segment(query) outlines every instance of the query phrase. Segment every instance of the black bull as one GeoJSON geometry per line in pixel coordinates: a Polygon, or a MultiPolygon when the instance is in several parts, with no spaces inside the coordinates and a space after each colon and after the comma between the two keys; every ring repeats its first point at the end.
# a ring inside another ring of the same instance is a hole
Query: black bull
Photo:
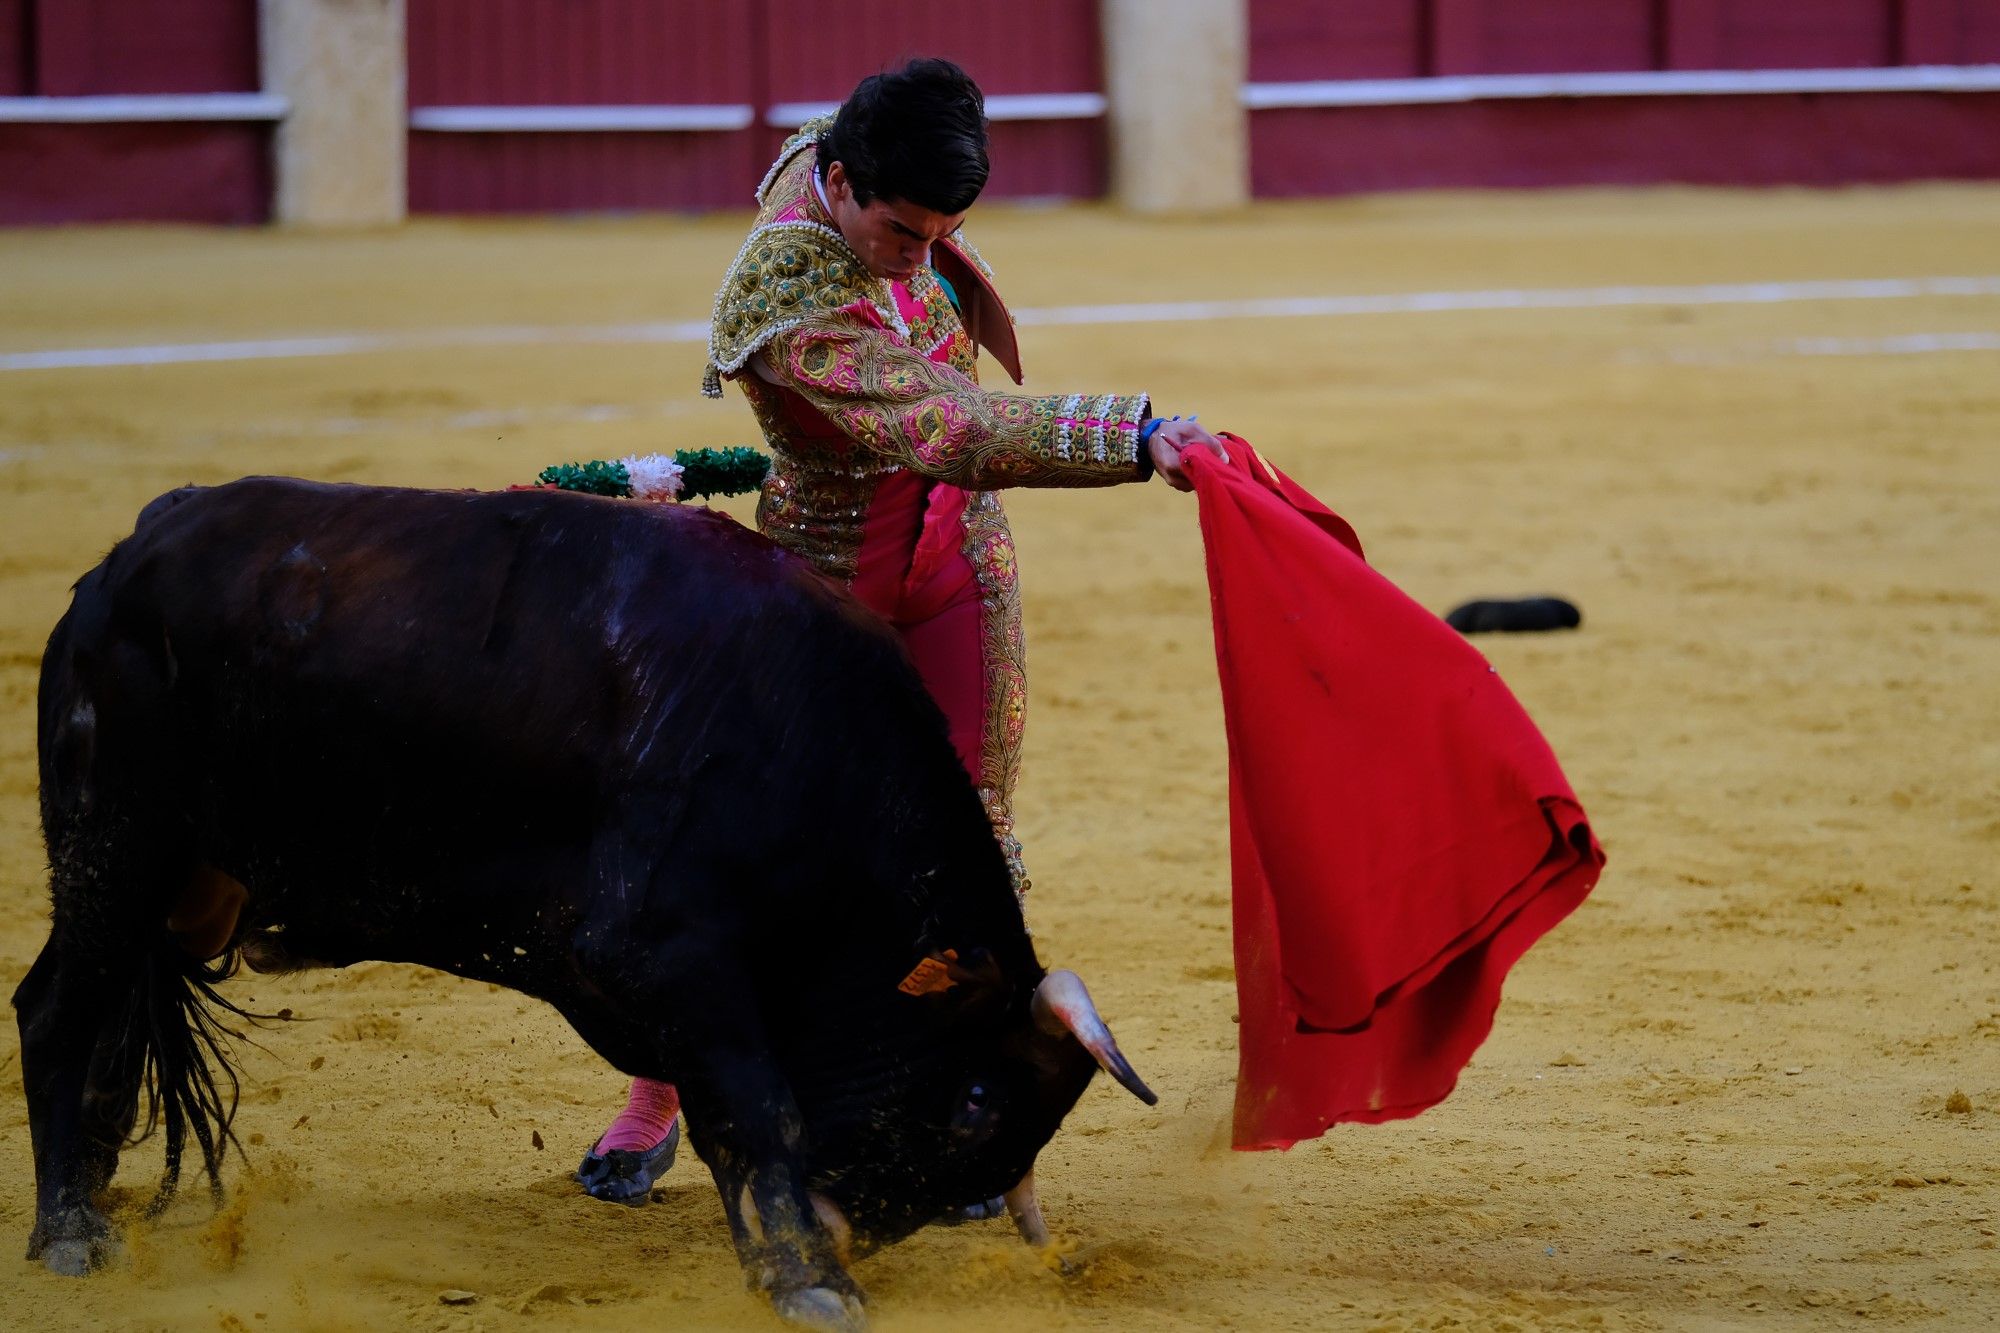
{"type": "Polygon", "coordinates": [[[78,587],[45,653],[39,703],[41,800],[54,900],[51,938],[16,993],[38,1185],[30,1254],[67,1273],[101,1264],[113,1242],[94,1202],[135,1130],[164,1129],[169,1196],[191,1134],[215,1183],[237,1085],[221,1025],[235,1009],[215,989],[239,956],[264,969],[406,960],[545,999],[613,1066],[681,1086],[693,1146],[713,1173],[748,1276],[789,1316],[838,1324],[859,1316],[841,1255],[898,1239],[940,1216],[1009,1191],[1025,1234],[1039,1235],[1031,1166],[1101,1062],[1150,1102],[1073,977],[1038,963],[984,812],[916,675],[890,631],[809,569],[727,517],[553,492],[423,492],[255,479],[164,495],[78,587]]]}

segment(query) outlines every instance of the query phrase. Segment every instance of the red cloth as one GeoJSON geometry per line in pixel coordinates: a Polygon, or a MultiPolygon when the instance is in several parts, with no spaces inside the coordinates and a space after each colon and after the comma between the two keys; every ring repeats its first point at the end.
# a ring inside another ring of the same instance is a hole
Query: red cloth
{"type": "Polygon", "coordinates": [[[1240,441],[1231,440],[1229,465],[1190,455],[1206,551],[1229,750],[1234,938],[1241,1027],[1234,1142],[1239,1149],[1287,1147],[1342,1121],[1377,1122],[1414,1115],[1443,1099],[1491,1027],[1505,973],[1533,942],[1582,902],[1600,873],[1604,857],[1549,746],[1485,659],[1459,635],[1368,566],[1351,527],[1240,441]]]}

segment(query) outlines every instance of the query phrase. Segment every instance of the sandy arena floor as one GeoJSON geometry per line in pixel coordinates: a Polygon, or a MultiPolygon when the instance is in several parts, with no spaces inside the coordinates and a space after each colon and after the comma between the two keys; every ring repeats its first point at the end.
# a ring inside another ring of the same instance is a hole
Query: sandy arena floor
{"type": "MultiPolygon", "coordinates": [[[[1151,388],[1161,405],[1243,433],[1354,521],[1383,570],[1438,610],[1471,595],[1563,592],[1585,608],[1582,632],[1486,645],[1559,752],[1611,855],[1597,895],[1518,967],[1493,1037],[1444,1107],[1392,1127],[1348,1127],[1282,1156],[1221,1150],[1234,1072],[1222,738],[1193,503],[1160,487],[1013,499],[1024,568],[1034,691],[1022,812],[1043,955],[1084,972],[1163,1105],[1094,1087],[1042,1162],[1050,1214],[1088,1268],[1065,1282],[996,1225],[926,1235],[858,1267],[884,1333],[946,1325],[1180,1329],[1678,1329],[2000,1325],[2000,294],[1024,328],[1033,389],[1151,388]]],[[[708,1176],[689,1158],[645,1211],[588,1203],[566,1177],[623,1086],[550,1012],[515,995],[396,965],[234,984],[239,998],[296,1015],[250,1054],[231,1204],[217,1217],[197,1188],[158,1225],[132,1224],[124,1266],[83,1283],[0,1258],[0,1322],[22,1327],[416,1330],[772,1326],[743,1292],[708,1176]]],[[[0,966],[10,989],[45,937],[32,710],[39,653],[71,584],[164,488],[258,472],[421,485],[501,487],[558,460],[753,439],[743,404],[698,399],[699,347],[552,343],[0,374],[0,966]]],[[[983,211],[975,231],[1017,305],[1354,293],[1973,275],[2000,273],[2000,189],[1450,196],[1266,208],[1217,225],[1137,223],[1100,210],[983,211]]],[[[702,318],[744,220],[740,218],[420,226],[358,237],[111,229],[0,235],[0,350],[702,318]]],[[[12,1023],[0,1041],[0,1243],[24,1243],[33,1191],[12,1023]]],[[[155,1146],[128,1154],[123,1197],[143,1198],[158,1169],[155,1146]]]]}

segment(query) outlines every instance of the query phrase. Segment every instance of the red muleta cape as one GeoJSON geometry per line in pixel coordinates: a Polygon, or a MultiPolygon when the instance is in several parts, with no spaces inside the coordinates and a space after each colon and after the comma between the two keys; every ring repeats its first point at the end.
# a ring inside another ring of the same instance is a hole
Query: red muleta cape
{"type": "Polygon", "coordinates": [[[1605,860],[1548,744],[1485,659],[1458,634],[1368,566],[1350,526],[1235,438],[1229,465],[1190,456],[1206,552],[1229,751],[1234,943],[1241,1026],[1234,1146],[1281,1149],[1344,1121],[1377,1122],[1414,1115],[1443,1099],[1491,1027],[1506,972],[1529,946],[1583,901],[1605,860]]]}

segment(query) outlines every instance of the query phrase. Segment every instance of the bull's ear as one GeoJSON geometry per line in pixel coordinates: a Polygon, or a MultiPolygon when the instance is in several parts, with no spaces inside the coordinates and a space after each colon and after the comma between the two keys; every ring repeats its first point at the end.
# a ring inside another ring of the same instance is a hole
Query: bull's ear
{"type": "Polygon", "coordinates": [[[961,953],[947,950],[946,957],[949,973],[955,983],[980,988],[1004,988],[1005,978],[999,964],[990,951],[982,947],[974,947],[961,953]]]}
{"type": "Polygon", "coordinates": [[[943,997],[953,1004],[979,1009],[1005,1002],[1012,992],[997,961],[989,950],[978,946],[964,950],[948,949],[931,953],[919,961],[898,987],[904,994],[920,997],[943,997]]]}
{"type": "Polygon", "coordinates": [[[963,1013],[989,1016],[1005,1010],[1017,994],[1017,988],[1010,983],[993,952],[982,947],[971,947],[950,962],[951,974],[956,984],[950,994],[962,1006],[963,1013]]]}

